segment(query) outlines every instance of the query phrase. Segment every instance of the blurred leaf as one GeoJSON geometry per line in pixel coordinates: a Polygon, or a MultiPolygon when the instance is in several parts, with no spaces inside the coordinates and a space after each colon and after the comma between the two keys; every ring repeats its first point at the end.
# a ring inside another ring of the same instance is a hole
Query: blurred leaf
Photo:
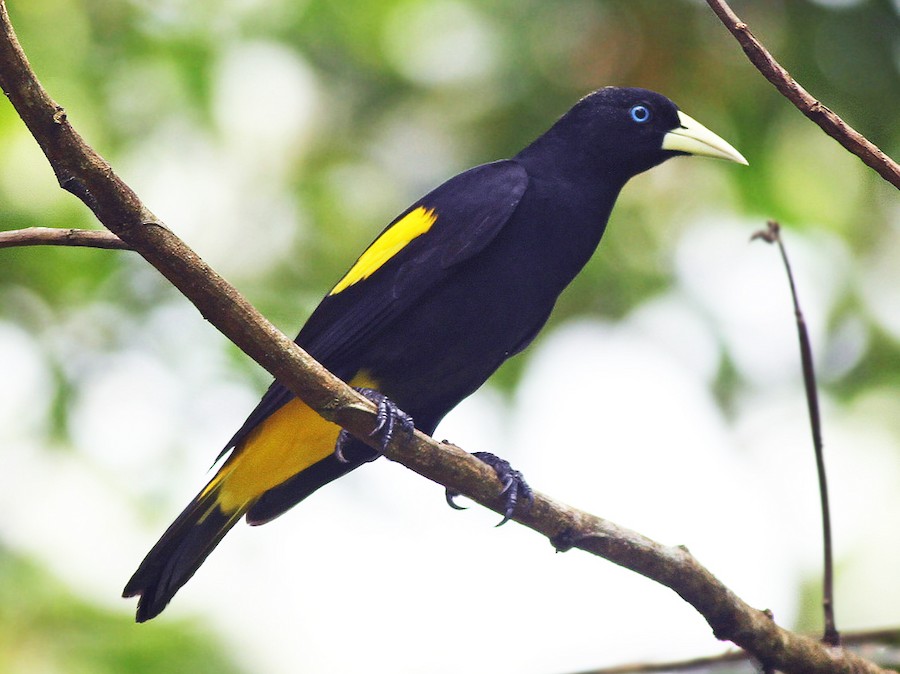
{"type": "Polygon", "coordinates": [[[135,625],[130,615],[98,608],[74,597],[66,588],[38,566],[19,557],[7,549],[0,547],[0,671],[13,673],[48,672],[64,672],[71,674],[186,672],[225,674],[241,671],[207,633],[188,623],[171,621],[145,625],[135,625]]]}

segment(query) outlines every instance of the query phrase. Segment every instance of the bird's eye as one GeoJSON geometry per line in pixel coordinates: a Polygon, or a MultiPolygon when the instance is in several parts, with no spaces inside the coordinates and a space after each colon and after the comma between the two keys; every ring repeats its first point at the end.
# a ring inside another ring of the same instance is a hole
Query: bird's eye
{"type": "Polygon", "coordinates": [[[651,117],[651,113],[648,107],[644,105],[635,105],[630,110],[630,115],[634,122],[641,124],[648,122],[651,117]]]}

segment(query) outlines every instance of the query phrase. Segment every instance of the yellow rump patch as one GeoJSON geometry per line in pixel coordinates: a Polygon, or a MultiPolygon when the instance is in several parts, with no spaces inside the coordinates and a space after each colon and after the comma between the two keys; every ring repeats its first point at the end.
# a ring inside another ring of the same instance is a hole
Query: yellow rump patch
{"type": "MultiPolygon", "coordinates": [[[[224,513],[243,511],[258,497],[333,453],[341,427],[325,420],[299,399],[294,398],[269,416],[251,432],[199,495],[200,500],[209,495],[218,487],[215,502],[224,513]]],[[[349,383],[357,387],[377,388],[376,384],[365,372],[361,372],[349,383]]]]}
{"type": "Polygon", "coordinates": [[[225,513],[242,509],[265,492],[277,486],[332,453],[340,430],[339,426],[325,420],[296,397],[280,408],[253,430],[241,446],[234,451],[240,452],[225,464],[201,495],[205,495],[217,486],[222,485],[215,501],[225,513]]]}
{"type": "Polygon", "coordinates": [[[336,295],[350,286],[370,276],[414,239],[428,231],[437,219],[434,209],[429,209],[421,206],[412,210],[388,229],[371,244],[347,273],[331,291],[328,295],[336,295]]]}

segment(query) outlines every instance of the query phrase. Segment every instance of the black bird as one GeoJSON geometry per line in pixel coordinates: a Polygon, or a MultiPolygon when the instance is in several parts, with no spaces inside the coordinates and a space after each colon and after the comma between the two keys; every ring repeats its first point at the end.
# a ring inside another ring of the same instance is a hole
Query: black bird
{"type": "MultiPolygon", "coordinates": [[[[480,165],[455,176],[418,200],[388,225],[317,306],[295,341],[337,376],[364,391],[378,403],[388,427],[396,421],[429,434],[453,407],[481,386],[506,359],[525,348],[544,325],[560,293],[584,266],[598,245],[619,192],[630,178],[677,155],[702,155],[748,163],[732,146],[686,115],[662,95],[644,89],[608,87],[584,97],[545,133],[511,159],[480,165]]],[[[139,623],[157,616],[233,525],[244,515],[250,524],[261,524],[277,517],[322,486],[377,456],[376,452],[325,421],[276,380],[222,453],[232,451],[220,469],[162,536],[124,588],[124,597],[140,595],[136,616],[139,623]]],[[[495,460],[492,465],[509,480],[509,464],[495,460]]]]}

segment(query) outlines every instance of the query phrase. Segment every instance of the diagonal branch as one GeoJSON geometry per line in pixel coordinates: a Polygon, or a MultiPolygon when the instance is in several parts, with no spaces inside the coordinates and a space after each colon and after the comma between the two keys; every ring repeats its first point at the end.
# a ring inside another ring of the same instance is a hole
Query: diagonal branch
{"type": "Polygon", "coordinates": [[[94,248],[130,250],[130,246],[109,231],[100,231],[73,229],[63,229],[44,227],[32,227],[0,232],[0,248],[46,245],[59,246],[90,247],[94,248]]]}
{"type": "MultiPolygon", "coordinates": [[[[79,197],[106,227],[132,247],[178,288],[215,327],[325,418],[343,426],[365,442],[375,424],[374,406],[330,373],[272,325],[233,288],[160,222],[106,163],[74,130],[62,109],[50,99],[31,70],[11,27],[4,0],[0,0],[0,85],[51,163],[62,187],[79,197]]],[[[514,519],[549,538],[560,550],[569,544],[605,558],[670,587],[703,614],[718,638],[732,640],[769,666],[797,674],[882,673],[877,666],[847,651],[826,649],[821,644],[778,627],[767,613],[752,608],[731,592],[682,547],[668,547],[605,520],[537,494],[529,513],[517,513],[514,519]]],[[[389,458],[500,513],[500,484],[489,467],[460,449],[416,432],[413,436],[396,438],[387,451],[389,458]]]]}
{"type": "Polygon", "coordinates": [[[781,66],[730,7],[725,0],[707,0],[708,4],[740,44],[749,59],[765,78],[770,82],[807,117],[818,125],[828,135],[835,139],[847,150],[859,158],[888,182],[900,189],[900,166],[864,136],[850,126],[839,116],[812,96],[781,66]]]}

